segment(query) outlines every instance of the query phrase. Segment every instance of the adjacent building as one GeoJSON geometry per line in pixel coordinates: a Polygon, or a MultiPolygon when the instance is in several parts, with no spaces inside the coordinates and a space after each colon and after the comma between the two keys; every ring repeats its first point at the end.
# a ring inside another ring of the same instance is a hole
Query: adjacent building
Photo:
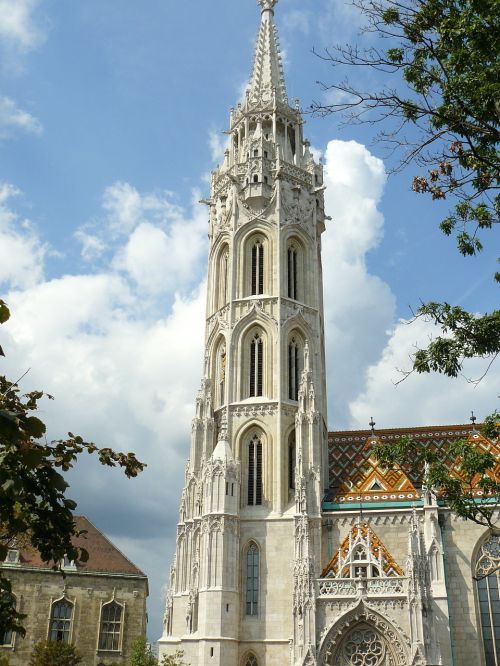
{"type": "Polygon", "coordinates": [[[89,560],[85,563],[65,561],[62,565],[64,576],[42,561],[38,553],[24,549],[11,549],[1,568],[2,575],[12,581],[12,601],[19,612],[25,614],[26,638],[7,632],[0,636],[0,655],[8,656],[11,666],[26,666],[36,643],[47,639],[73,643],[83,657],[82,666],[105,666],[109,664],[128,664],[132,644],[137,637],[146,634],[147,619],[146,604],[148,593],[148,578],[85,517],[76,517],[77,530],[84,532],[76,541],[77,546],[85,548],[89,554],[89,560]]]}
{"type": "MultiPolygon", "coordinates": [[[[443,447],[460,437],[499,456],[498,442],[485,440],[473,425],[389,430],[327,433],[321,236],[325,229],[323,169],[311,153],[298,103],[287,96],[274,13],[277,0],[259,0],[261,17],[250,83],[244,99],[231,112],[224,163],[212,174],[209,208],[209,256],[204,368],[192,429],[192,443],[180,506],[175,557],[172,566],[160,654],[171,654],[181,647],[192,666],[500,666],[499,537],[485,528],[453,515],[439,499],[404,470],[383,470],[372,455],[373,444],[408,435],[432,447],[443,447]]],[[[449,459],[450,474],[460,474],[456,460],[449,459]]]]}

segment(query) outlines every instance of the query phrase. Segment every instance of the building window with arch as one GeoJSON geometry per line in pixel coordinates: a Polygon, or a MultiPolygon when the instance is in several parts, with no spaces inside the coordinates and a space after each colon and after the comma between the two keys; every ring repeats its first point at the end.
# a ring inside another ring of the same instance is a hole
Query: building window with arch
{"type": "Polygon", "coordinates": [[[298,299],[298,288],[297,278],[298,274],[297,269],[297,259],[298,257],[296,248],[293,244],[288,247],[287,260],[287,285],[288,297],[294,300],[298,299]]]}
{"type": "Polygon", "coordinates": [[[251,543],[246,554],[246,616],[256,616],[258,612],[259,582],[260,555],[258,547],[255,543],[251,543]]]}
{"type": "Polygon", "coordinates": [[[53,603],[52,605],[49,629],[49,640],[60,642],[69,643],[70,639],[71,626],[73,611],[73,605],[70,601],[63,599],[53,603]]]}
{"type": "Polygon", "coordinates": [[[259,666],[259,663],[256,656],[253,654],[249,654],[245,659],[243,663],[243,666],[259,666]]]}
{"type": "Polygon", "coordinates": [[[258,397],[263,396],[263,342],[259,333],[256,333],[250,344],[250,369],[249,392],[249,397],[258,397]]]}
{"type": "Polygon", "coordinates": [[[99,637],[99,650],[106,651],[120,651],[120,646],[121,632],[123,616],[123,607],[115,601],[113,601],[102,606],[101,613],[101,619],[99,637]]]}
{"type": "Polygon", "coordinates": [[[226,401],[226,366],[227,362],[226,347],[223,342],[219,347],[217,352],[216,367],[217,387],[216,406],[223,406],[226,401]]]}
{"type": "Polygon", "coordinates": [[[229,267],[229,252],[226,246],[226,249],[222,253],[220,258],[219,275],[219,290],[218,309],[223,308],[228,302],[228,289],[229,267]]]}
{"type": "Polygon", "coordinates": [[[264,247],[261,240],[256,240],[252,246],[251,255],[251,295],[260,295],[264,293],[264,247]]]}
{"type": "Polygon", "coordinates": [[[295,490],[295,477],[296,455],[296,445],[295,432],[292,432],[289,439],[288,452],[288,486],[289,490],[295,490]]]}
{"type": "MultiPolygon", "coordinates": [[[[13,644],[14,634],[12,630],[8,629],[4,631],[0,626],[0,646],[5,647],[11,647],[13,644]]],[[[17,603],[15,596],[11,594],[7,593],[3,597],[3,601],[10,605],[11,608],[15,610],[17,603]]]]}
{"type": "Polygon", "coordinates": [[[475,566],[475,575],[485,659],[485,666],[500,666],[500,608],[499,589],[500,578],[499,574],[500,560],[500,537],[492,536],[480,547],[475,566]]]}
{"type": "Polygon", "coordinates": [[[299,346],[295,338],[292,338],[289,343],[288,348],[288,395],[289,399],[296,401],[298,400],[299,383],[300,379],[299,356],[299,346]]]}
{"type": "Polygon", "coordinates": [[[249,506],[262,505],[262,491],[263,487],[262,474],[262,441],[256,434],[250,441],[248,447],[248,488],[247,501],[249,506]]]}

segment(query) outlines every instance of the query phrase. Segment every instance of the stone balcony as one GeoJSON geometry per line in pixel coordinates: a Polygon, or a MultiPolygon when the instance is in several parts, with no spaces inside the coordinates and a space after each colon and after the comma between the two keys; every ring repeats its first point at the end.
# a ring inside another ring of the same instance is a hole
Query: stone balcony
{"type": "Polygon", "coordinates": [[[346,578],[323,578],[317,580],[317,595],[319,600],[341,600],[358,597],[370,598],[374,599],[381,598],[402,599],[407,597],[408,591],[408,577],[389,577],[361,578],[356,579],[346,578]]]}

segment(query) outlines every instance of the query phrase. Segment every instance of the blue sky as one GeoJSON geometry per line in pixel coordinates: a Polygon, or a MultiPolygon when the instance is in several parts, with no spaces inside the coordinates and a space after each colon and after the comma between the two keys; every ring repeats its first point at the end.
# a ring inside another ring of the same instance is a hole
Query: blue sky
{"type": "MultiPolygon", "coordinates": [[[[42,387],[58,398],[44,410],[54,437],[72,430],[103,444],[137,452],[150,465],[141,479],[130,482],[86,459],[72,476],[72,492],[82,511],[150,575],[150,639],[161,635],[162,591],[172,553],[179,496],[202,358],[206,248],[206,210],[196,202],[208,193],[208,174],[221,156],[230,107],[237,102],[248,79],[259,16],[255,0],[134,1],[128,0],[0,0],[0,293],[10,304],[14,317],[0,332],[6,374],[18,377],[30,366],[25,388],[42,387]]],[[[465,422],[472,408],[481,417],[498,405],[499,368],[497,363],[478,387],[437,377],[412,377],[395,389],[398,368],[407,367],[413,345],[433,333],[423,322],[408,326],[409,308],[428,298],[446,300],[480,312],[494,308],[494,254],[489,248],[480,259],[462,259],[437,227],[445,208],[410,192],[412,170],[386,179],[390,167],[380,146],[374,145],[372,127],[339,128],[339,118],[307,118],[306,133],[326,162],[328,211],[333,219],[324,237],[329,406],[330,428],[365,427],[372,414],[380,427],[465,422]]],[[[326,99],[316,81],[332,81],[337,75],[311,51],[356,38],[361,23],[356,11],[339,0],[280,0],[276,13],[283,48],[289,97],[299,97],[305,109],[314,100],[326,99]]],[[[469,366],[470,376],[480,376],[484,363],[469,366]]],[[[377,84],[367,73],[362,83],[377,84]]]]}

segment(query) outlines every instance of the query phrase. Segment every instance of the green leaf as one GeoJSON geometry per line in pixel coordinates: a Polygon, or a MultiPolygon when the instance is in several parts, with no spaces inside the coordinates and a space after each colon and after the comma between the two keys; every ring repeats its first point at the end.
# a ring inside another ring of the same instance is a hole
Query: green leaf
{"type": "Polygon", "coordinates": [[[2,324],[9,320],[10,316],[10,311],[8,307],[4,301],[0,299],[0,324],[2,324]]]}

